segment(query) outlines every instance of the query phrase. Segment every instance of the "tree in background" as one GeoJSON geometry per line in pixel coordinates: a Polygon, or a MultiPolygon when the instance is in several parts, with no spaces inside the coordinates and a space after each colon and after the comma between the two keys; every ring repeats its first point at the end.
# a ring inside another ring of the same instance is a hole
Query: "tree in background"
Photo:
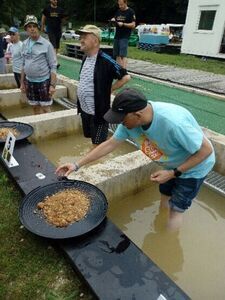
{"type": "Polygon", "coordinates": [[[17,25],[16,23],[15,25],[15,20],[20,20],[21,24],[23,24],[26,15],[29,14],[34,14],[35,16],[40,17],[41,15],[41,11],[44,6],[46,2],[46,0],[38,0],[40,1],[34,0],[1,0],[0,3],[0,19],[2,24],[7,24],[8,26],[17,25]]]}
{"type": "MultiPolygon", "coordinates": [[[[184,23],[185,19],[188,2],[188,0],[134,0],[128,1],[128,5],[136,11],[137,23],[161,24],[162,23],[184,23]]],[[[69,20],[73,22],[78,21],[94,23],[95,21],[106,23],[114,14],[118,6],[117,1],[93,0],[58,0],[60,6],[62,6],[68,14],[69,20]]],[[[23,25],[26,14],[34,14],[40,20],[42,10],[49,1],[47,0],[0,0],[0,22],[9,26],[13,25],[15,19],[19,19],[23,25]]]]}
{"type": "Polygon", "coordinates": [[[23,13],[25,9],[26,5],[26,0],[19,0],[21,1],[15,0],[2,0],[0,3],[0,19],[2,24],[6,24],[9,26],[14,25],[14,18],[22,15],[20,14],[23,13]]]}

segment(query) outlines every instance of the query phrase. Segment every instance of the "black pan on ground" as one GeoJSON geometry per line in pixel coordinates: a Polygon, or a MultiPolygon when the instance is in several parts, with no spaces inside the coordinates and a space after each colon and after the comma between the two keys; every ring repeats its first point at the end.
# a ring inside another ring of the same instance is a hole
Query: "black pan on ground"
{"type": "MultiPolygon", "coordinates": [[[[3,128],[16,129],[19,134],[20,135],[16,136],[16,141],[22,140],[26,138],[27,138],[33,134],[33,127],[30,125],[25,123],[9,121],[0,121],[0,129],[3,128]]],[[[5,143],[6,139],[1,139],[0,137],[0,143],[5,143]]]]}
{"type": "Polygon", "coordinates": [[[55,239],[63,239],[81,236],[89,232],[99,225],[105,218],[108,206],[106,198],[102,191],[92,184],[82,181],[72,180],[67,181],[61,181],[37,188],[24,197],[19,209],[19,215],[21,223],[30,231],[33,233],[43,237],[55,239]],[[45,218],[41,210],[37,209],[37,204],[45,199],[46,196],[50,196],[66,189],[75,189],[80,191],[86,193],[90,201],[90,207],[85,217],[79,221],[71,224],[66,227],[57,227],[49,223],[45,218]]]}

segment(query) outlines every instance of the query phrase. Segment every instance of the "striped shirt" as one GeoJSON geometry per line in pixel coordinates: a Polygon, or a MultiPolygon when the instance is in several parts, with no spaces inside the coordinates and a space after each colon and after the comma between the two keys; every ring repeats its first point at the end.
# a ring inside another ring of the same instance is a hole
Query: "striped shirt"
{"type": "Polygon", "coordinates": [[[94,95],[94,70],[96,62],[97,57],[97,53],[96,55],[88,57],[86,57],[83,67],[80,74],[80,78],[77,92],[80,103],[81,109],[88,114],[94,115],[95,114],[94,95]]]}

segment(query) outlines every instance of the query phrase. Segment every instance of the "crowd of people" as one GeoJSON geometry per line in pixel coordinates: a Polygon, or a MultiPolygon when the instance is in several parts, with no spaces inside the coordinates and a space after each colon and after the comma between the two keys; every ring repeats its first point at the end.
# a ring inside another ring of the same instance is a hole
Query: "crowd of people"
{"type": "MultiPolygon", "coordinates": [[[[180,106],[147,100],[143,93],[135,89],[124,89],[117,94],[111,107],[111,93],[122,87],[131,79],[126,69],[128,40],[136,20],[134,11],[128,7],[127,0],[118,0],[119,9],[111,20],[116,25],[116,32],[114,42],[114,56],[115,60],[100,49],[101,35],[101,29],[94,25],[87,25],[76,32],[80,35],[80,47],[84,54],[81,66],[77,92],[78,104],[78,112],[81,116],[84,137],[92,139],[93,150],[76,162],[63,164],[57,168],[56,173],[60,176],[67,176],[81,167],[104,156],[112,151],[128,138],[132,138],[142,151],[146,155],[152,160],[158,162],[162,168],[150,175],[150,180],[159,184],[159,190],[161,194],[161,207],[169,210],[168,228],[176,229],[181,226],[183,214],[191,205],[209,171],[213,168],[215,161],[215,155],[212,145],[205,135],[195,119],[189,111],[180,106]],[[113,136],[108,139],[108,127],[110,123],[119,124],[113,136]]],[[[61,34],[61,24],[67,17],[63,10],[57,6],[57,0],[50,0],[50,5],[42,11],[42,22],[40,26],[36,17],[30,14],[26,17],[24,25],[28,38],[22,43],[19,37],[19,30],[15,27],[10,27],[8,33],[11,45],[7,49],[7,41],[3,38],[4,30],[0,28],[0,73],[4,73],[5,55],[7,51],[11,53],[13,64],[13,72],[18,87],[26,94],[28,103],[32,106],[35,114],[51,112],[52,98],[56,88],[58,63],[57,58],[61,34]],[[49,39],[43,38],[40,31],[47,31],[49,39]]]]}

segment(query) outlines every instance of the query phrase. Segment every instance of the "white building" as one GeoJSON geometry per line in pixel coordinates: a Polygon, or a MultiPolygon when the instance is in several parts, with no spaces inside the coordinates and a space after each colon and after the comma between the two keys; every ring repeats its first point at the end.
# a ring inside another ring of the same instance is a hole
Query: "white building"
{"type": "Polygon", "coordinates": [[[186,20],[183,33],[183,40],[181,49],[181,53],[197,55],[209,57],[224,58],[225,60],[225,0],[189,0],[188,8],[187,13],[186,20]]]}

